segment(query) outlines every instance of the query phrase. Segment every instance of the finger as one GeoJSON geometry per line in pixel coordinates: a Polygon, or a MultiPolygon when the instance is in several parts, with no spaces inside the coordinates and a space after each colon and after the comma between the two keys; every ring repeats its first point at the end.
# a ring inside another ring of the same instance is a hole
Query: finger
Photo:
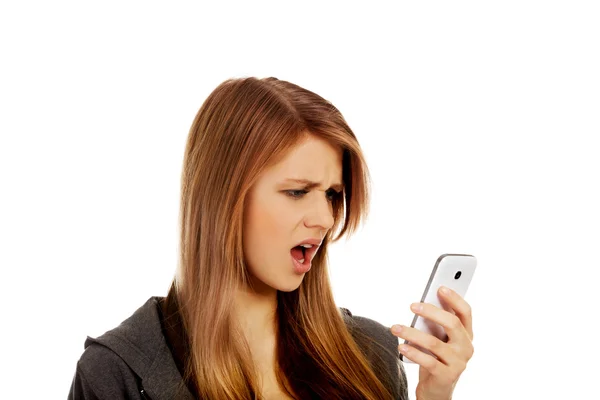
{"type": "Polygon", "coordinates": [[[450,341],[466,344],[471,342],[469,335],[458,316],[454,314],[428,303],[415,303],[411,305],[411,310],[418,315],[442,326],[447,334],[450,341]]]}
{"type": "Polygon", "coordinates": [[[473,340],[472,311],[471,307],[468,302],[465,301],[463,297],[456,292],[449,288],[441,287],[439,291],[440,299],[442,301],[451,307],[455,314],[459,319],[469,335],[469,339],[473,340]],[[443,289],[448,289],[446,294],[443,289]]]}
{"type": "Polygon", "coordinates": [[[410,345],[406,344],[402,344],[398,346],[399,352],[405,357],[411,361],[421,366],[427,370],[433,375],[438,376],[448,370],[448,367],[442,363],[434,357],[421,351],[410,345]]]}
{"type": "Polygon", "coordinates": [[[414,328],[401,325],[394,325],[392,328],[392,333],[397,336],[410,342],[411,345],[416,345],[421,348],[429,351],[445,364],[448,365],[456,364],[460,361],[454,348],[433,335],[426,333],[414,328]]]}

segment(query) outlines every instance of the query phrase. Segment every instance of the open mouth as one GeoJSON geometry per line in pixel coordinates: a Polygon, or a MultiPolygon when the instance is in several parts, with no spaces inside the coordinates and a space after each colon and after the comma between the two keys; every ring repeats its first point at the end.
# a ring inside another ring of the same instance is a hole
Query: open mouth
{"type": "Polygon", "coordinates": [[[308,244],[304,244],[306,245],[301,245],[293,247],[290,252],[293,258],[297,260],[301,264],[310,264],[318,248],[317,246],[308,244]]]}

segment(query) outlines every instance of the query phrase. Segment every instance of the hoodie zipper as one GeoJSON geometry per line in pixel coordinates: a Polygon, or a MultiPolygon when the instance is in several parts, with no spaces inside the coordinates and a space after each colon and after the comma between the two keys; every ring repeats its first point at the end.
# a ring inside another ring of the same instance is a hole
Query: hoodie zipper
{"type": "Polygon", "coordinates": [[[140,393],[142,397],[142,399],[146,400],[150,400],[150,399],[146,394],[145,389],[143,387],[140,389],[140,393]]]}

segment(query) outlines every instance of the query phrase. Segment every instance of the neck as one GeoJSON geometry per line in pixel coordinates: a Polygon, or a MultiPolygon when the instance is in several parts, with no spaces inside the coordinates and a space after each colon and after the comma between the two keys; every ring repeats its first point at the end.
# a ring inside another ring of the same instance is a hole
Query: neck
{"type": "Polygon", "coordinates": [[[274,338],[276,329],[277,290],[269,287],[255,285],[252,287],[244,287],[238,291],[235,302],[236,316],[247,338],[250,343],[274,338]]]}

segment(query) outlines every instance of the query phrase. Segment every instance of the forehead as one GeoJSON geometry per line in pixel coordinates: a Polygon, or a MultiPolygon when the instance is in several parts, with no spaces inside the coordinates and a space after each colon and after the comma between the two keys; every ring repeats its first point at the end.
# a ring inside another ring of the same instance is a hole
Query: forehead
{"type": "Polygon", "coordinates": [[[342,149],[334,146],[322,139],[312,136],[308,136],[290,150],[282,159],[279,163],[273,166],[273,173],[292,178],[301,178],[319,180],[341,180],[342,172],[342,149]]]}

